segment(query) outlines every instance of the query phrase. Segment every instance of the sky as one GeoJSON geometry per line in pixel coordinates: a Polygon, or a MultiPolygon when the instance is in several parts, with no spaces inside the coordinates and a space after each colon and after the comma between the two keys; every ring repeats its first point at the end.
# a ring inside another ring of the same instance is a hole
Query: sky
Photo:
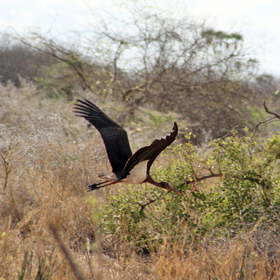
{"type": "MultiPolygon", "coordinates": [[[[237,32],[243,35],[246,43],[246,47],[252,52],[253,56],[259,60],[262,71],[266,73],[280,77],[280,0],[154,0],[154,4],[165,9],[169,10],[171,15],[178,16],[187,16],[199,21],[207,20],[205,22],[215,29],[227,32],[237,32]]],[[[21,34],[33,29],[40,28],[46,35],[50,29],[57,36],[65,34],[70,30],[81,30],[89,24],[93,19],[92,12],[96,13],[100,10],[110,11],[111,14],[119,15],[120,5],[120,1],[123,3],[138,2],[144,2],[140,0],[75,0],[0,0],[0,32],[9,32],[12,28],[21,34]]]]}

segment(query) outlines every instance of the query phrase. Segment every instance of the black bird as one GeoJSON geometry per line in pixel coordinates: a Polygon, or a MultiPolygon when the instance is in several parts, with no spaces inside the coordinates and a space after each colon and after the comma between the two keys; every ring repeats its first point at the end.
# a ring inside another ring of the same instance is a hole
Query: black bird
{"type": "Polygon", "coordinates": [[[106,148],[108,157],[112,167],[113,177],[109,178],[105,181],[97,184],[92,184],[87,187],[87,191],[95,190],[107,186],[122,182],[129,184],[139,184],[147,182],[159,187],[175,192],[177,194],[181,195],[177,190],[172,187],[166,182],[155,182],[149,173],[152,164],[158,155],[168,146],[174,141],[178,133],[178,128],[176,123],[174,122],[173,131],[164,138],[154,140],[151,144],[152,145],[141,148],[132,155],[127,133],[123,128],[111,119],[95,105],[91,102],[85,99],[77,99],[77,103],[74,104],[74,112],[78,116],[83,117],[91,123],[100,133],[106,148]]]}

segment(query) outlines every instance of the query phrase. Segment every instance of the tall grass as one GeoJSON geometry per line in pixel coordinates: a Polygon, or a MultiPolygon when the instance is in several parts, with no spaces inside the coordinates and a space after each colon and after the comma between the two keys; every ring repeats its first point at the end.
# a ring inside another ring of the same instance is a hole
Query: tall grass
{"type": "Polygon", "coordinates": [[[101,138],[93,129],[88,129],[84,120],[74,116],[71,109],[72,104],[61,99],[42,99],[33,84],[25,84],[20,90],[10,85],[1,88],[0,93],[0,230],[0,279],[279,279],[278,258],[278,240],[274,240],[272,248],[261,233],[259,238],[255,238],[255,231],[235,239],[219,238],[208,238],[197,243],[189,243],[183,238],[171,244],[167,236],[163,237],[162,245],[149,255],[141,254],[135,249],[133,242],[122,238],[117,240],[103,232],[99,206],[108,203],[107,196],[114,193],[116,189],[124,186],[106,188],[87,195],[85,189],[86,185],[99,180],[98,175],[110,170],[101,138]]]}

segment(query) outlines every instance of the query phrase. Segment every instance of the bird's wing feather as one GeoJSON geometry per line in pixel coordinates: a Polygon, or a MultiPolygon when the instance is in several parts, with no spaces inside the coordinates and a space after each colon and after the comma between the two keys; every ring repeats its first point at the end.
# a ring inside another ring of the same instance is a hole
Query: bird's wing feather
{"type": "Polygon", "coordinates": [[[148,160],[147,170],[147,174],[148,173],[151,166],[154,161],[159,154],[168,146],[174,141],[178,133],[178,128],[176,123],[174,123],[173,131],[170,134],[163,138],[154,140],[151,144],[150,146],[147,146],[140,149],[133,154],[130,158],[125,166],[124,172],[122,178],[126,178],[132,169],[138,164],[143,161],[148,160]]]}
{"type": "Polygon", "coordinates": [[[83,117],[91,123],[100,133],[106,148],[107,154],[112,167],[113,171],[117,176],[121,174],[127,161],[131,157],[132,153],[126,131],[119,125],[110,118],[95,105],[91,102],[85,99],[77,99],[77,103],[74,104],[74,111],[77,116],[83,117]]]}

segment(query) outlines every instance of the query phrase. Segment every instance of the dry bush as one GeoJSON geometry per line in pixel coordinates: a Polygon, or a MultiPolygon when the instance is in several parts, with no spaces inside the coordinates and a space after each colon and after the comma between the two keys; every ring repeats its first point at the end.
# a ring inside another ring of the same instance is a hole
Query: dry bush
{"type": "Polygon", "coordinates": [[[269,86],[258,77],[259,82],[252,86],[258,74],[258,61],[254,59],[245,47],[243,34],[226,32],[222,30],[215,30],[204,22],[199,22],[186,15],[174,17],[170,10],[160,10],[156,7],[147,6],[142,2],[137,1],[120,7],[120,13],[124,12],[126,16],[117,16],[97,11],[93,13],[94,24],[90,24],[81,32],[69,32],[69,40],[62,42],[57,39],[38,32],[32,32],[16,38],[26,45],[49,55],[63,63],[47,69],[49,74],[38,80],[42,86],[53,86],[59,93],[64,92],[71,98],[77,86],[86,89],[99,96],[100,101],[110,97],[126,104],[122,117],[128,122],[131,115],[136,117],[135,111],[141,106],[164,113],[174,111],[182,115],[185,120],[192,123],[191,130],[196,134],[198,143],[202,144],[212,138],[218,138],[226,135],[229,130],[235,128],[241,135],[245,126],[251,126],[254,122],[248,109],[253,106],[260,107],[256,100],[260,93],[264,91],[271,95],[272,81],[268,79],[269,86]]]}
{"type": "Polygon", "coordinates": [[[185,240],[177,244],[168,242],[168,236],[159,250],[147,256],[137,254],[132,245],[120,240],[110,244],[110,237],[102,232],[102,219],[99,213],[99,205],[107,203],[107,193],[114,194],[116,187],[101,190],[86,196],[85,186],[97,180],[100,171],[110,171],[101,139],[93,129],[88,129],[83,119],[76,118],[72,112],[72,104],[62,100],[42,99],[37,94],[36,88],[31,84],[22,83],[23,87],[18,89],[11,85],[1,87],[0,104],[0,152],[1,156],[0,161],[0,234],[0,279],[77,279],[77,275],[69,263],[70,259],[74,260],[74,268],[81,273],[80,279],[278,279],[277,262],[278,250],[274,250],[273,260],[269,259],[266,249],[257,250],[254,241],[262,242],[263,235],[255,239],[245,236],[243,240],[208,240],[198,244],[191,244],[185,240]],[[56,229],[57,239],[50,228],[50,224],[56,229]],[[63,246],[67,249],[64,253],[63,246]]]}
{"type": "Polygon", "coordinates": [[[2,34],[0,37],[0,83],[7,84],[9,80],[18,87],[21,86],[21,81],[20,77],[27,79],[34,80],[35,77],[41,75],[41,66],[49,66],[55,63],[57,61],[51,56],[47,55],[42,52],[30,49],[30,48],[17,41],[12,40],[8,34],[2,34]]]}
{"type": "MultiPolygon", "coordinates": [[[[13,265],[19,261],[18,268],[22,260],[25,249],[36,252],[37,257],[46,258],[57,246],[54,242],[49,229],[50,222],[58,224],[64,239],[70,248],[77,250],[85,244],[85,240],[94,240],[95,225],[91,215],[96,207],[90,207],[90,203],[85,202],[85,187],[87,183],[86,178],[90,180],[98,176],[89,176],[90,172],[94,173],[94,166],[88,166],[90,162],[88,150],[92,150],[92,156],[100,157],[97,145],[96,154],[92,148],[88,147],[73,133],[69,133],[69,123],[65,109],[71,113],[71,106],[62,106],[64,102],[56,102],[55,109],[51,101],[47,102],[36,97],[36,89],[30,84],[19,90],[11,86],[3,89],[1,97],[1,144],[0,148],[1,156],[1,176],[0,180],[1,190],[1,232],[5,242],[10,245],[4,248],[6,265],[13,265]]],[[[17,272],[16,268],[14,272],[6,267],[2,271],[2,276],[11,279],[17,272]]],[[[56,279],[62,279],[59,275],[56,279]]]]}
{"type": "Polygon", "coordinates": [[[159,257],[154,257],[155,273],[160,276],[158,279],[242,279],[279,279],[277,277],[279,270],[270,263],[265,255],[258,254],[255,249],[253,242],[248,240],[240,242],[240,241],[221,240],[219,245],[216,241],[212,240],[195,248],[188,248],[188,252],[184,252],[179,244],[173,248],[167,243],[163,247],[165,251],[160,253],[159,257]]]}

